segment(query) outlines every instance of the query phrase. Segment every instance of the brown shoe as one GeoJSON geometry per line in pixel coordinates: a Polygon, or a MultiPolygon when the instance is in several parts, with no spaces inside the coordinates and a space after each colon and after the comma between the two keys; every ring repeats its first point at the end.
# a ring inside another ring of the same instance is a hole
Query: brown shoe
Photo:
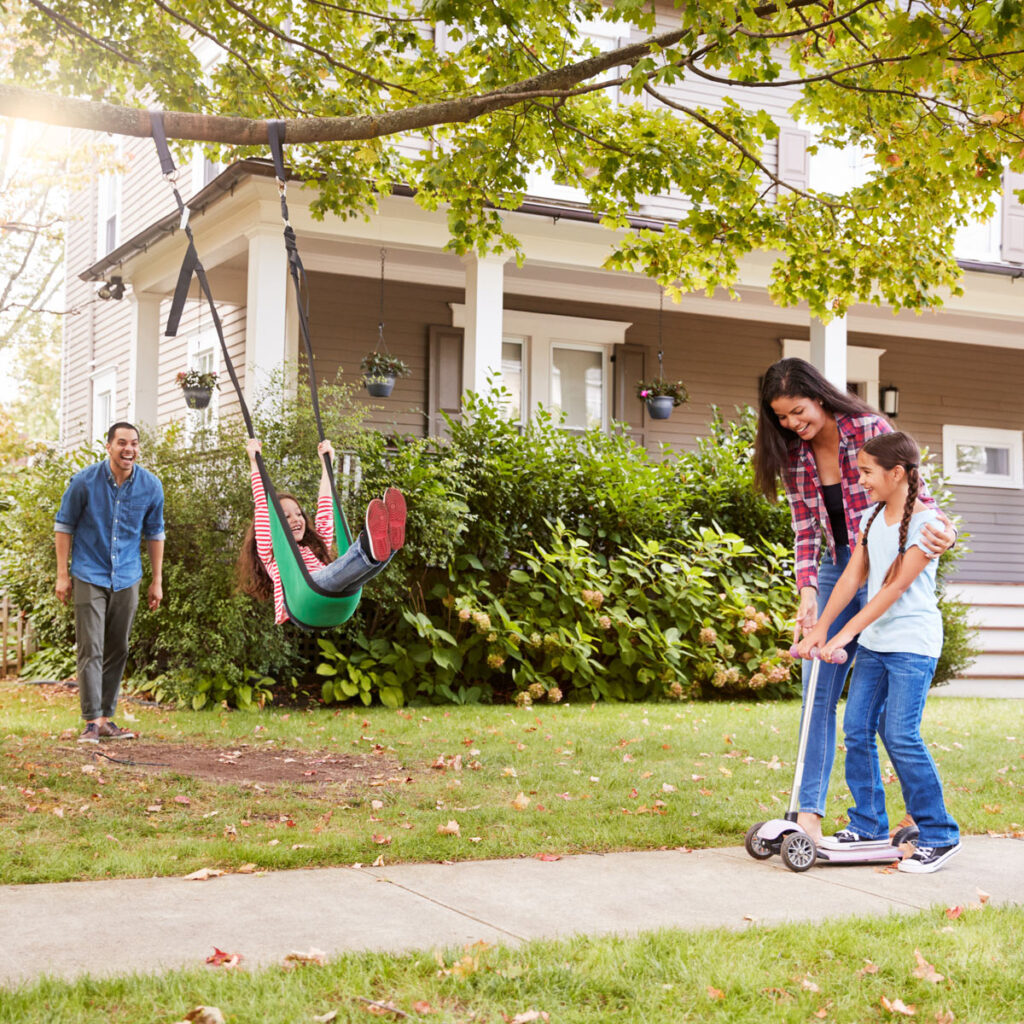
{"type": "Polygon", "coordinates": [[[108,720],[99,724],[98,734],[101,740],[126,740],[135,738],[135,734],[130,731],[122,729],[112,720],[108,720]]]}
{"type": "Polygon", "coordinates": [[[78,738],[79,743],[99,743],[99,728],[96,722],[91,722],[86,725],[83,731],[78,738]]]}

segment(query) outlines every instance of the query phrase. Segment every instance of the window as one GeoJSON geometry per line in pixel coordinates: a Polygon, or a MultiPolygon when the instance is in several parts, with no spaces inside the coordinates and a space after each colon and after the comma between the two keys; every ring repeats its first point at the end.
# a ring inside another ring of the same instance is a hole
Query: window
{"type": "MultiPolygon", "coordinates": [[[[611,416],[611,355],[614,346],[623,343],[630,323],[577,317],[530,313],[506,309],[503,313],[501,383],[511,394],[508,407],[508,418],[523,420],[541,406],[566,414],[566,429],[582,431],[593,427],[608,430],[611,416]]],[[[453,327],[465,326],[465,305],[452,303],[453,327]]]]}
{"type": "Polygon", "coordinates": [[[117,377],[116,368],[109,367],[95,371],[91,376],[92,402],[92,437],[105,439],[107,430],[116,420],[116,397],[117,377]]]}
{"type": "MultiPolygon", "coordinates": [[[[97,231],[97,255],[103,257],[118,247],[120,240],[121,175],[115,172],[101,175],[97,183],[98,194],[97,199],[98,212],[97,231]]],[[[115,158],[120,160],[120,146],[115,158]]]]}
{"type": "Polygon", "coordinates": [[[1016,489],[1024,488],[1024,434],[1020,431],[947,424],[943,426],[943,469],[951,484],[1016,489]]]}
{"type": "MultiPolygon", "coordinates": [[[[189,368],[204,372],[217,372],[217,337],[215,332],[208,331],[192,335],[189,339],[189,368]]],[[[210,403],[205,409],[189,409],[187,414],[186,431],[190,443],[194,443],[200,433],[213,427],[217,420],[219,390],[215,388],[212,394],[210,403]]]]}

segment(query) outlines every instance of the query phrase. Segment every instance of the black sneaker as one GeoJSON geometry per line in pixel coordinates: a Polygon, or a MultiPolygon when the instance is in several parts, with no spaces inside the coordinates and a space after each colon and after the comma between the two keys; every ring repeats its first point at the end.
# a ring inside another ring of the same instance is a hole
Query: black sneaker
{"type": "Polygon", "coordinates": [[[92,722],[87,724],[78,739],[78,743],[99,743],[99,727],[97,723],[92,722]]]}
{"type": "Polygon", "coordinates": [[[121,740],[134,739],[136,735],[132,732],[121,728],[112,720],[107,720],[99,725],[98,734],[99,738],[105,740],[121,740]]]}
{"type": "Polygon", "coordinates": [[[916,852],[911,856],[901,861],[898,866],[898,871],[910,873],[931,873],[942,867],[946,862],[960,851],[962,845],[958,842],[951,845],[938,847],[918,846],[916,852]]]}
{"type": "Polygon", "coordinates": [[[824,837],[819,844],[824,849],[849,849],[854,846],[861,848],[871,848],[889,845],[889,838],[873,839],[865,838],[851,829],[845,828],[831,836],[824,837]]]}

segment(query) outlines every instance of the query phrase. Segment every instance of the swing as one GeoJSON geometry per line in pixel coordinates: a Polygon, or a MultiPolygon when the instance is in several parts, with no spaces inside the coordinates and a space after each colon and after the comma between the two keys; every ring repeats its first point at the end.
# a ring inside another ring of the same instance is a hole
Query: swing
{"type": "MultiPolygon", "coordinates": [[[[325,590],[312,579],[292,534],[261,454],[255,455],[264,489],[273,512],[270,518],[272,548],[280,576],[286,611],[295,625],[308,630],[330,628],[343,624],[352,616],[360,600],[361,588],[341,594],[325,590]]],[[[164,336],[172,337],[176,335],[193,274],[197,277],[202,292],[208,303],[226,367],[238,398],[248,436],[255,439],[252,418],[229,353],[220,320],[204,268],[199,258],[188,221],[188,211],[175,184],[176,168],[168,146],[161,112],[151,112],[152,132],[164,176],[171,186],[181,217],[181,224],[189,243],[179,275],[164,336]]],[[[307,357],[312,404],[320,441],[325,439],[320,413],[306,303],[302,300],[305,272],[298,254],[294,229],[290,226],[286,198],[286,178],[282,149],[284,126],[281,121],[268,122],[268,136],[277,176],[289,269],[296,295],[300,327],[307,357]]],[[[352,545],[352,537],[337,491],[330,458],[322,456],[330,484],[336,538],[344,538],[346,546],[352,545]]]]}

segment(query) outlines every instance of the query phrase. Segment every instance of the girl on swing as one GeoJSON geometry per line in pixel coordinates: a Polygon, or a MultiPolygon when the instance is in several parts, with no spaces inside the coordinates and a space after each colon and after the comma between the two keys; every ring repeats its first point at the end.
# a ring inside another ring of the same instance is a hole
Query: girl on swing
{"type": "MultiPolygon", "coordinates": [[[[367,505],[364,529],[344,554],[332,561],[329,554],[334,532],[330,479],[324,462],[321,476],[315,522],[311,522],[297,500],[291,494],[279,493],[280,505],[311,577],[321,588],[336,593],[351,593],[385,569],[392,556],[405,544],[406,502],[400,490],[388,487],[382,499],[374,498],[367,505]]],[[[276,625],[288,620],[280,574],[273,555],[268,503],[255,456],[263,445],[254,437],[247,442],[255,515],[244,539],[237,566],[240,589],[259,600],[274,599],[276,625]]],[[[317,447],[321,458],[326,454],[333,464],[334,452],[330,441],[324,440],[317,447]]]]}

